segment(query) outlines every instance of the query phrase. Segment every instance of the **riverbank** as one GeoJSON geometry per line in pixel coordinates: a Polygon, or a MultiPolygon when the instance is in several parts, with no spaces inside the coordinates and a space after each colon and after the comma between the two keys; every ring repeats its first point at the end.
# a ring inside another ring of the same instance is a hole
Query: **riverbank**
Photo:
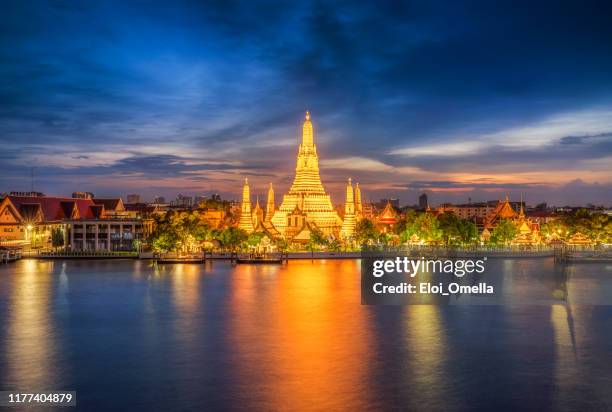
{"type": "MultiPolygon", "coordinates": [[[[612,250],[608,249],[598,250],[570,250],[548,249],[523,250],[509,249],[467,249],[423,248],[421,249],[374,251],[349,251],[331,252],[327,251],[272,253],[266,254],[267,258],[281,260],[358,259],[369,257],[393,257],[407,254],[414,257],[442,258],[446,259],[478,257],[497,258],[542,258],[555,257],[558,261],[569,262],[592,262],[601,263],[612,262],[612,250]]],[[[163,260],[169,256],[160,257],[152,252],[95,252],[39,252],[35,253],[24,253],[23,257],[46,259],[127,259],[163,260]]],[[[225,260],[250,259],[252,255],[245,252],[232,253],[228,252],[208,252],[189,256],[189,262],[209,260],[225,260]]],[[[173,254],[172,258],[179,264],[182,257],[173,254]]]]}

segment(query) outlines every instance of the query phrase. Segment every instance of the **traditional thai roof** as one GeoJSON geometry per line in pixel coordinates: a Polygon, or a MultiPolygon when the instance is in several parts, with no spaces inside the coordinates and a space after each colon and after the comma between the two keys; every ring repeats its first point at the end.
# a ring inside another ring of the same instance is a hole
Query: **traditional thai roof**
{"type": "Polygon", "coordinates": [[[481,234],[481,238],[486,241],[486,240],[490,239],[491,235],[490,231],[485,227],[482,233],[481,234]]]}
{"type": "Polygon", "coordinates": [[[310,236],[313,229],[311,225],[307,222],[305,222],[301,229],[296,235],[291,238],[291,241],[297,243],[308,243],[310,240],[310,236]]]}
{"type": "Polygon", "coordinates": [[[93,200],[95,204],[99,205],[103,205],[107,212],[112,212],[125,211],[125,207],[121,198],[94,198],[93,200]]]}
{"type": "Polygon", "coordinates": [[[593,244],[593,243],[589,237],[580,232],[576,232],[568,239],[567,244],[570,245],[589,245],[593,244]]]}
{"type": "Polygon", "coordinates": [[[91,208],[94,204],[92,199],[77,199],[57,197],[37,196],[10,196],[9,194],[3,203],[9,202],[19,214],[21,219],[27,219],[23,216],[22,211],[29,217],[39,209],[41,214],[41,221],[50,222],[73,218],[74,213],[81,219],[95,218],[91,208]],[[38,205],[36,206],[23,206],[25,205],[38,205]],[[70,211],[70,215],[66,214],[70,211]]]}
{"type": "Polygon", "coordinates": [[[43,217],[41,209],[41,205],[37,203],[24,203],[19,206],[19,213],[24,220],[30,222],[38,222],[43,220],[43,217]]]}
{"type": "Polygon", "coordinates": [[[255,232],[263,232],[265,233],[272,238],[276,238],[281,237],[281,236],[280,232],[276,229],[272,223],[268,221],[260,221],[256,227],[255,228],[255,232]]]}
{"type": "Polygon", "coordinates": [[[492,227],[496,226],[499,220],[506,219],[515,219],[519,216],[510,204],[508,196],[507,195],[504,202],[500,201],[496,207],[491,214],[487,217],[485,225],[488,227],[492,227]]]}
{"type": "Polygon", "coordinates": [[[381,214],[379,215],[378,220],[379,223],[388,224],[393,224],[397,222],[398,220],[398,216],[390,202],[389,200],[385,208],[381,214]]]}
{"type": "Polygon", "coordinates": [[[90,208],[95,219],[99,219],[103,218],[104,212],[104,206],[102,205],[91,205],[90,208]]]}

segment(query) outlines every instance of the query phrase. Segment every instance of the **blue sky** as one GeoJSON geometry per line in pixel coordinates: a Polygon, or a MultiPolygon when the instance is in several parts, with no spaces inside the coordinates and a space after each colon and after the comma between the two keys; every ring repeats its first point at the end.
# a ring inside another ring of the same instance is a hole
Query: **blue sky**
{"type": "Polygon", "coordinates": [[[139,2],[7,1],[0,19],[0,191],[29,190],[31,167],[35,168],[35,189],[51,194],[68,194],[75,190],[88,190],[102,196],[139,192],[145,197],[221,192],[227,197],[238,197],[242,178],[249,175],[253,194],[264,193],[270,180],[281,194],[291,182],[302,119],[307,108],[313,115],[323,181],[338,204],[347,177],[360,182],[367,199],[393,196],[411,204],[425,190],[433,202],[497,199],[507,193],[517,199],[523,192],[529,203],[576,204],[612,202],[612,5],[601,2],[328,2],[215,1],[211,2],[139,2]]]}

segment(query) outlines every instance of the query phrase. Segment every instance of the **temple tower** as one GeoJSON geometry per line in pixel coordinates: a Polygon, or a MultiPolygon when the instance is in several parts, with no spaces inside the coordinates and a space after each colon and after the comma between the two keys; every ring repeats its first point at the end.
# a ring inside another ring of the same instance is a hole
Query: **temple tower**
{"type": "Polygon", "coordinates": [[[259,196],[257,196],[256,204],[252,212],[253,224],[254,228],[257,228],[260,224],[264,222],[264,212],[259,203],[259,196]]]}
{"type": "Polygon", "coordinates": [[[361,192],[360,188],[359,183],[356,183],[355,190],[355,212],[356,216],[361,217],[363,212],[363,210],[361,192]]]}
{"type": "Polygon", "coordinates": [[[269,184],[269,185],[267,201],[266,210],[265,220],[266,222],[270,222],[275,212],[275,207],[274,192],[272,183],[269,184]]]}
{"type": "Polygon", "coordinates": [[[355,201],[353,188],[351,178],[349,178],[346,190],[345,209],[345,213],[343,223],[341,229],[341,237],[345,239],[353,238],[356,224],[355,211],[355,201]]]}
{"type": "Polygon", "coordinates": [[[306,113],[302,129],[302,140],[298,150],[295,178],[289,192],[285,194],[279,208],[272,217],[272,223],[283,236],[288,223],[287,217],[298,205],[306,217],[307,221],[313,224],[327,234],[332,234],[340,228],[342,221],[333,207],[329,196],[323,187],[319,173],[317,149],[314,140],[313,127],[309,112],[306,113]]]}
{"type": "Polygon", "coordinates": [[[238,227],[250,233],[254,232],[253,220],[251,211],[250,190],[248,182],[248,178],[246,178],[243,187],[243,191],[241,207],[241,213],[238,227]]]}

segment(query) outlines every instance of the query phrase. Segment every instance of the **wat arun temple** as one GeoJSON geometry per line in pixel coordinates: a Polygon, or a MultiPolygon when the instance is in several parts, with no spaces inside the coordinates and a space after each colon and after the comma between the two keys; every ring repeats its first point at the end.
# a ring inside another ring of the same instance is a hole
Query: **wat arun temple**
{"type": "Polygon", "coordinates": [[[351,239],[354,234],[356,223],[362,212],[361,193],[358,182],[354,188],[350,179],[348,179],[343,217],[334,208],[330,197],[326,192],[319,173],[319,161],[310,114],[306,112],[305,118],[302,129],[302,139],[298,151],[296,166],[295,177],[288,193],[284,194],[280,206],[276,208],[272,183],[270,183],[265,212],[260,206],[258,201],[252,209],[248,179],[244,182],[240,218],[238,226],[249,233],[256,231],[262,231],[274,237],[282,237],[292,241],[308,240],[313,230],[318,230],[327,236],[346,239],[351,239]]]}

